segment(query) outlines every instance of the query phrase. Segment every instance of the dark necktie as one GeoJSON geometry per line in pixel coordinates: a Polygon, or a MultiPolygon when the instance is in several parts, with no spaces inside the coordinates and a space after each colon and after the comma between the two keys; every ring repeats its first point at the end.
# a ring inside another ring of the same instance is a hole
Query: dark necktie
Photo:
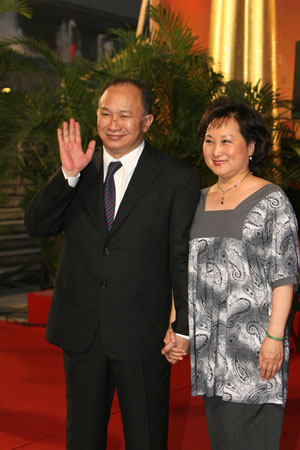
{"type": "Polygon", "coordinates": [[[105,207],[106,219],[108,231],[110,231],[112,224],[114,220],[115,204],[115,192],[114,173],[122,166],[121,162],[116,161],[109,164],[107,173],[106,178],[104,184],[104,203],[105,207]]]}

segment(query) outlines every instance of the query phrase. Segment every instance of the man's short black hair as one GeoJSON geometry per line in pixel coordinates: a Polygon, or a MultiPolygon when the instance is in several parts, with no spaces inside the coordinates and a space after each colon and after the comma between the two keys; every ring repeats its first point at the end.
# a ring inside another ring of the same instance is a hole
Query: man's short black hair
{"type": "Polygon", "coordinates": [[[99,96],[99,101],[102,96],[108,88],[112,86],[126,84],[130,84],[134,86],[138,89],[140,90],[141,94],[144,111],[145,115],[152,114],[152,98],[151,93],[147,86],[143,83],[136,79],[128,78],[123,77],[125,78],[118,78],[106,84],[101,90],[99,96]]]}

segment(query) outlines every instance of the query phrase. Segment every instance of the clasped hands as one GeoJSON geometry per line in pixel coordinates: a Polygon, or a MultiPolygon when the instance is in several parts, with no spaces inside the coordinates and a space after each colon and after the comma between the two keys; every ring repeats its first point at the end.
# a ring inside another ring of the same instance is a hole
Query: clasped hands
{"type": "Polygon", "coordinates": [[[172,365],[183,359],[189,352],[189,339],[176,335],[170,326],[166,333],[164,340],[165,345],[162,349],[161,352],[172,365]]]}

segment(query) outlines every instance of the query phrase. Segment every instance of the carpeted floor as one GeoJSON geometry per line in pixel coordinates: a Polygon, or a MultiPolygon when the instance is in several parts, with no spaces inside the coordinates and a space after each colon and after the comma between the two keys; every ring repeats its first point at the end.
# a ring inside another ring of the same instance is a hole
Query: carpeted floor
{"type": "MultiPolygon", "coordinates": [[[[29,450],[63,450],[65,439],[65,393],[62,355],[60,350],[46,342],[44,336],[45,329],[41,327],[33,327],[5,322],[0,322],[0,450],[24,449],[29,450]]],[[[190,398],[189,375],[189,362],[187,357],[184,362],[174,366],[172,372],[169,450],[209,450],[208,436],[206,428],[202,398],[190,398]]],[[[291,359],[289,392],[282,437],[281,450],[300,450],[300,410],[299,405],[300,395],[299,382],[300,364],[300,354],[293,354],[291,359]]],[[[117,401],[115,398],[109,428],[109,439],[108,450],[124,450],[122,427],[117,401]]]]}

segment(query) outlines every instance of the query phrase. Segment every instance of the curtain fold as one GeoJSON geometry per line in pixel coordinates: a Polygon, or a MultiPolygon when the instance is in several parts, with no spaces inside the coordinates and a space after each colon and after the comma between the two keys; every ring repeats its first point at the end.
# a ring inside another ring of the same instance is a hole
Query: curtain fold
{"type": "Polygon", "coordinates": [[[211,11],[209,41],[209,51],[215,62],[215,69],[223,73],[226,81],[232,80],[249,81],[255,84],[260,80],[264,84],[268,82],[273,83],[273,89],[276,90],[277,83],[276,78],[276,7],[275,0],[212,0],[211,7],[211,11]]]}

